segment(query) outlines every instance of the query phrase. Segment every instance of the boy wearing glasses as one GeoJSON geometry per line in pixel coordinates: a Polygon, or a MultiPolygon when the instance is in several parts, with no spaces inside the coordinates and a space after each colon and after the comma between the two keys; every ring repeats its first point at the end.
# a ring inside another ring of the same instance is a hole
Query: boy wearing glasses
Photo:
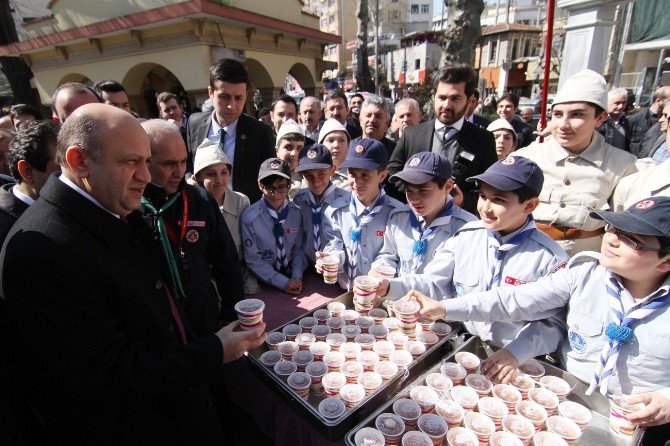
{"type": "MultiPolygon", "coordinates": [[[[572,258],[566,267],[532,283],[516,287],[502,287],[483,293],[475,293],[454,299],[438,302],[414,292],[408,293],[422,305],[421,313],[432,319],[491,321],[504,320],[508,321],[540,319],[547,312],[567,309],[567,337],[561,348],[561,361],[566,370],[591,386],[587,394],[597,390],[606,395],[632,395],[626,398],[630,403],[643,402],[647,407],[627,416],[631,422],[644,426],[660,425],[670,422],[670,278],[670,197],[653,197],[641,200],[622,212],[594,211],[589,216],[607,223],[600,253],[584,252],[572,258]]],[[[482,372],[490,376],[496,373],[498,364],[489,359],[482,364],[482,372]]]]}
{"type": "Polygon", "coordinates": [[[244,246],[244,257],[248,267],[262,281],[290,294],[297,295],[302,291],[302,277],[307,263],[303,251],[303,238],[302,217],[299,207],[291,202],[287,197],[291,182],[291,173],[288,163],[278,158],[269,158],[260,165],[258,183],[263,196],[260,200],[247,208],[242,214],[241,229],[244,246]]]}

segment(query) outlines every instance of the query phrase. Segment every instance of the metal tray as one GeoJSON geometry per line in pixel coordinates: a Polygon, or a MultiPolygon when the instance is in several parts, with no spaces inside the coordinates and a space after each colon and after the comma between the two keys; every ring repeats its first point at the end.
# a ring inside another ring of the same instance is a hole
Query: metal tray
{"type": "MultiPolygon", "coordinates": [[[[317,430],[331,440],[340,440],[357,423],[376,410],[384,403],[394,396],[409,382],[415,379],[426,370],[451,352],[452,346],[451,342],[452,336],[442,338],[409,366],[408,370],[398,375],[383,385],[370,395],[365,397],[355,408],[346,410],[343,415],[333,420],[324,419],[318,411],[318,404],[326,397],[310,394],[308,400],[301,399],[288,385],[288,384],[261,363],[259,357],[268,349],[266,344],[248,352],[248,357],[252,366],[259,376],[291,403],[317,430]]],[[[329,302],[343,302],[348,309],[353,307],[353,295],[350,291],[313,310],[279,327],[274,331],[281,331],[285,325],[296,323],[302,318],[311,315],[314,311],[326,307],[329,302]]],[[[449,323],[455,328],[453,333],[462,328],[459,324],[449,323]]]]}
{"type": "MultiPolygon", "coordinates": [[[[543,361],[543,365],[547,375],[559,376],[575,386],[567,399],[577,402],[591,409],[593,416],[592,420],[583,434],[579,442],[579,446],[640,446],[644,433],[644,429],[638,429],[629,442],[609,430],[609,400],[598,392],[586,397],[585,392],[588,387],[572,375],[561,369],[543,361]]],[[[351,430],[345,437],[345,441],[348,446],[356,446],[354,439],[356,432],[364,427],[374,427],[374,422],[377,416],[385,412],[392,412],[392,405],[397,399],[408,398],[411,389],[418,385],[423,385],[424,380],[427,375],[434,372],[439,372],[440,366],[444,361],[453,361],[456,353],[460,351],[472,352],[482,359],[489,356],[495,350],[475,336],[466,341],[461,337],[452,341],[453,348],[451,354],[443,361],[439,362],[403,388],[393,399],[373,413],[351,430]]]]}

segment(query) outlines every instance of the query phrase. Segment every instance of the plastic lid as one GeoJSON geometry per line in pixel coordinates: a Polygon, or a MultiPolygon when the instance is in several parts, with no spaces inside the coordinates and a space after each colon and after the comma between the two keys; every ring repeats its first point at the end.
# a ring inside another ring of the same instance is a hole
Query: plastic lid
{"type": "Polygon", "coordinates": [[[436,404],[439,398],[439,396],[436,391],[426,386],[417,386],[411,389],[410,394],[411,399],[415,401],[421,405],[428,406],[436,404]]]}
{"type": "Polygon", "coordinates": [[[346,409],[344,403],[340,398],[334,397],[328,397],[319,403],[318,409],[320,414],[325,418],[329,419],[333,419],[337,418],[343,414],[346,409]]]}
{"type": "Polygon", "coordinates": [[[413,300],[406,300],[402,299],[395,302],[393,307],[394,312],[405,315],[414,315],[419,312],[420,308],[419,303],[413,300]]]}
{"type": "Polygon", "coordinates": [[[277,362],[281,361],[282,357],[281,353],[277,350],[271,350],[264,352],[260,357],[261,364],[274,366],[277,362]]]}
{"type": "Polygon", "coordinates": [[[528,419],[534,423],[539,423],[543,422],[548,418],[548,414],[545,408],[541,405],[536,402],[529,400],[522,400],[517,403],[515,407],[515,411],[520,415],[528,419]]]}
{"type": "Polygon", "coordinates": [[[496,429],[495,424],[491,418],[483,414],[476,412],[467,412],[464,418],[464,426],[470,429],[479,435],[489,435],[493,433],[496,429]]]}
{"type": "Polygon", "coordinates": [[[525,439],[533,438],[532,437],[535,433],[535,428],[532,422],[524,417],[519,415],[508,415],[502,419],[502,424],[504,429],[520,438],[525,439]]]}
{"type": "Polygon", "coordinates": [[[317,341],[310,345],[309,350],[313,355],[323,356],[324,354],[329,352],[331,350],[331,346],[326,342],[322,341],[317,341]]]}
{"type": "Polygon", "coordinates": [[[316,377],[321,377],[328,373],[328,366],[322,362],[310,362],[305,368],[305,372],[311,376],[316,377]]]}
{"type": "Polygon", "coordinates": [[[287,382],[289,386],[295,389],[305,389],[311,385],[311,377],[309,374],[302,372],[295,372],[290,374],[288,378],[287,382]]]}
{"type": "Polygon", "coordinates": [[[354,442],[356,446],[385,446],[385,439],[383,435],[379,430],[369,427],[365,427],[356,432],[354,438],[354,442]]]}
{"type": "Polygon", "coordinates": [[[566,395],[570,392],[571,388],[569,383],[563,379],[555,376],[547,376],[540,378],[539,382],[542,387],[544,387],[558,395],[566,395]]]}
{"type": "Polygon", "coordinates": [[[277,374],[282,375],[288,376],[289,375],[297,370],[297,366],[294,362],[290,361],[281,361],[274,365],[274,370],[277,374]]]}
{"type": "Polygon", "coordinates": [[[477,437],[473,432],[466,428],[462,427],[455,427],[448,430],[447,435],[447,441],[450,446],[479,446],[479,441],[477,437]]]}
{"type": "Polygon", "coordinates": [[[420,430],[432,436],[438,436],[445,435],[448,429],[448,425],[444,419],[438,415],[432,414],[422,414],[419,418],[417,423],[420,430]]]}
{"type": "Polygon", "coordinates": [[[397,415],[404,419],[408,420],[412,420],[417,419],[422,413],[421,406],[415,401],[410,399],[403,398],[396,400],[393,404],[393,412],[397,415]]]}
{"type": "Polygon", "coordinates": [[[251,315],[264,311],[265,304],[262,300],[258,299],[245,299],[240,301],[235,304],[235,308],[236,312],[246,315],[251,315]]]}
{"type": "Polygon", "coordinates": [[[282,333],[286,335],[287,336],[297,336],[297,334],[301,333],[303,328],[299,326],[301,325],[295,324],[288,324],[282,329],[282,333]]]}
{"type": "Polygon", "coordinates": [[[286,340],[286,335],[280,332],[270,332],[269,334],[268,332],[266,339],[266,343],[269,345],[277,345],[286,340]]]}
{"type": "Polygon", "coordinates": [[[389,436],[398,436],[402,435],[405,429],[405,424],[401,418],[394,414],[386,413],[382,413],[376,418],[375,423],[376,428],[381,431],[384,435],[389,436]]]}
{"type": "Polygon", "coordinates": [[[299,320],[299,325],[302,327],[306,328],[310,328],[317,325],[318,324],[318,320],[316,318],[312,317],[304,317],[299,320]]]}

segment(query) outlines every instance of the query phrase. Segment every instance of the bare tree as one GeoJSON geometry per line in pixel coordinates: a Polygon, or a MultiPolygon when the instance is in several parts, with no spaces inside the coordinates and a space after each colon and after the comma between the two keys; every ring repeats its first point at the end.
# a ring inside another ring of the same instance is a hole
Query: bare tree
{"type": "Polygon", "coordinates": [[[356,76],[356,80],[359,90],[370,92],[374,92],[374,87],[368,65],[368,25],[369,19],[368,0],[358,0],[356,13],[357,19],[357,47],[356,51],[357,57],[356,76]]]}
{"type": "Polygon", "coordinates": [[[481,29],[480,18],[485,6],[483,0],[443,0],[448,10],[448,23],[444,31],[441,44],[442,50],[440,65],[457,62],[473,65],[474,63],[475,47],[481,36],[481,29]]]}

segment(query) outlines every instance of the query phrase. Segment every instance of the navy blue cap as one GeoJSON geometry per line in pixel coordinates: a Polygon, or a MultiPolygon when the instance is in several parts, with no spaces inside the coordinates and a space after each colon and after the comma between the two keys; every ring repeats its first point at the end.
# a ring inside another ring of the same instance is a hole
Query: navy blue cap
{"type": "Polygon", "coordinates": [[[314,144],[304,148],[300,151],[299,160],[299,164],[295,171],[296,172],[301,172],[314,169],[326,169],[333,166],[332,155],[325,145],[319,144],[314,144]]]}
{"type": "Polygon", "coordinates": [[[452,172],[451,164],[445,156],[436,153],[424,151],[411,156],[404,166],[403,170],[398,172],[391,177],[394,178],[399,178],[411,184],[423,184],[435,178],[442,178],[447,179],[451,178],[452,172]]]}
{"type": "Polygon", "coordinates": [[[290,166],[284,161],[278,158],[269,158],[261,163],[259,170],[258,181],[262,180],[273,175],[276,175],[290,180],[291,178],[290,166]]]}
{"type": "Polygon", "coordinates": [[[505,159],[498,161],[492,165],[482,174],[468,178],[466,181],[471,182],[478,181],[483,182],[497,189],[504,191],[511,191],[525,186],[529,188],[539,195],[542,189],[544,178],[543,172],[536,163],[527,158],[519,156],[508,156],[505,159]]]}
{"type": "Polygon", "coordinates": [[[376,170],[383,166],[385,167],[388,161],[388,153],[386,147],[379,141],[369,138],[362,139],[357,138],[351,141],[346,158],[340,167],[343,168],[358,168],[368,170],[376,170]]]}
{"type": "Polygon", "coordinates": [[[590,216],[597,219],[603,220],[622,231],[634,234],[665,237],[670,239],[670,198],[657,196],[638,201],[634,204],[622,212],[604,211],[591,211],[590,216]]]}

